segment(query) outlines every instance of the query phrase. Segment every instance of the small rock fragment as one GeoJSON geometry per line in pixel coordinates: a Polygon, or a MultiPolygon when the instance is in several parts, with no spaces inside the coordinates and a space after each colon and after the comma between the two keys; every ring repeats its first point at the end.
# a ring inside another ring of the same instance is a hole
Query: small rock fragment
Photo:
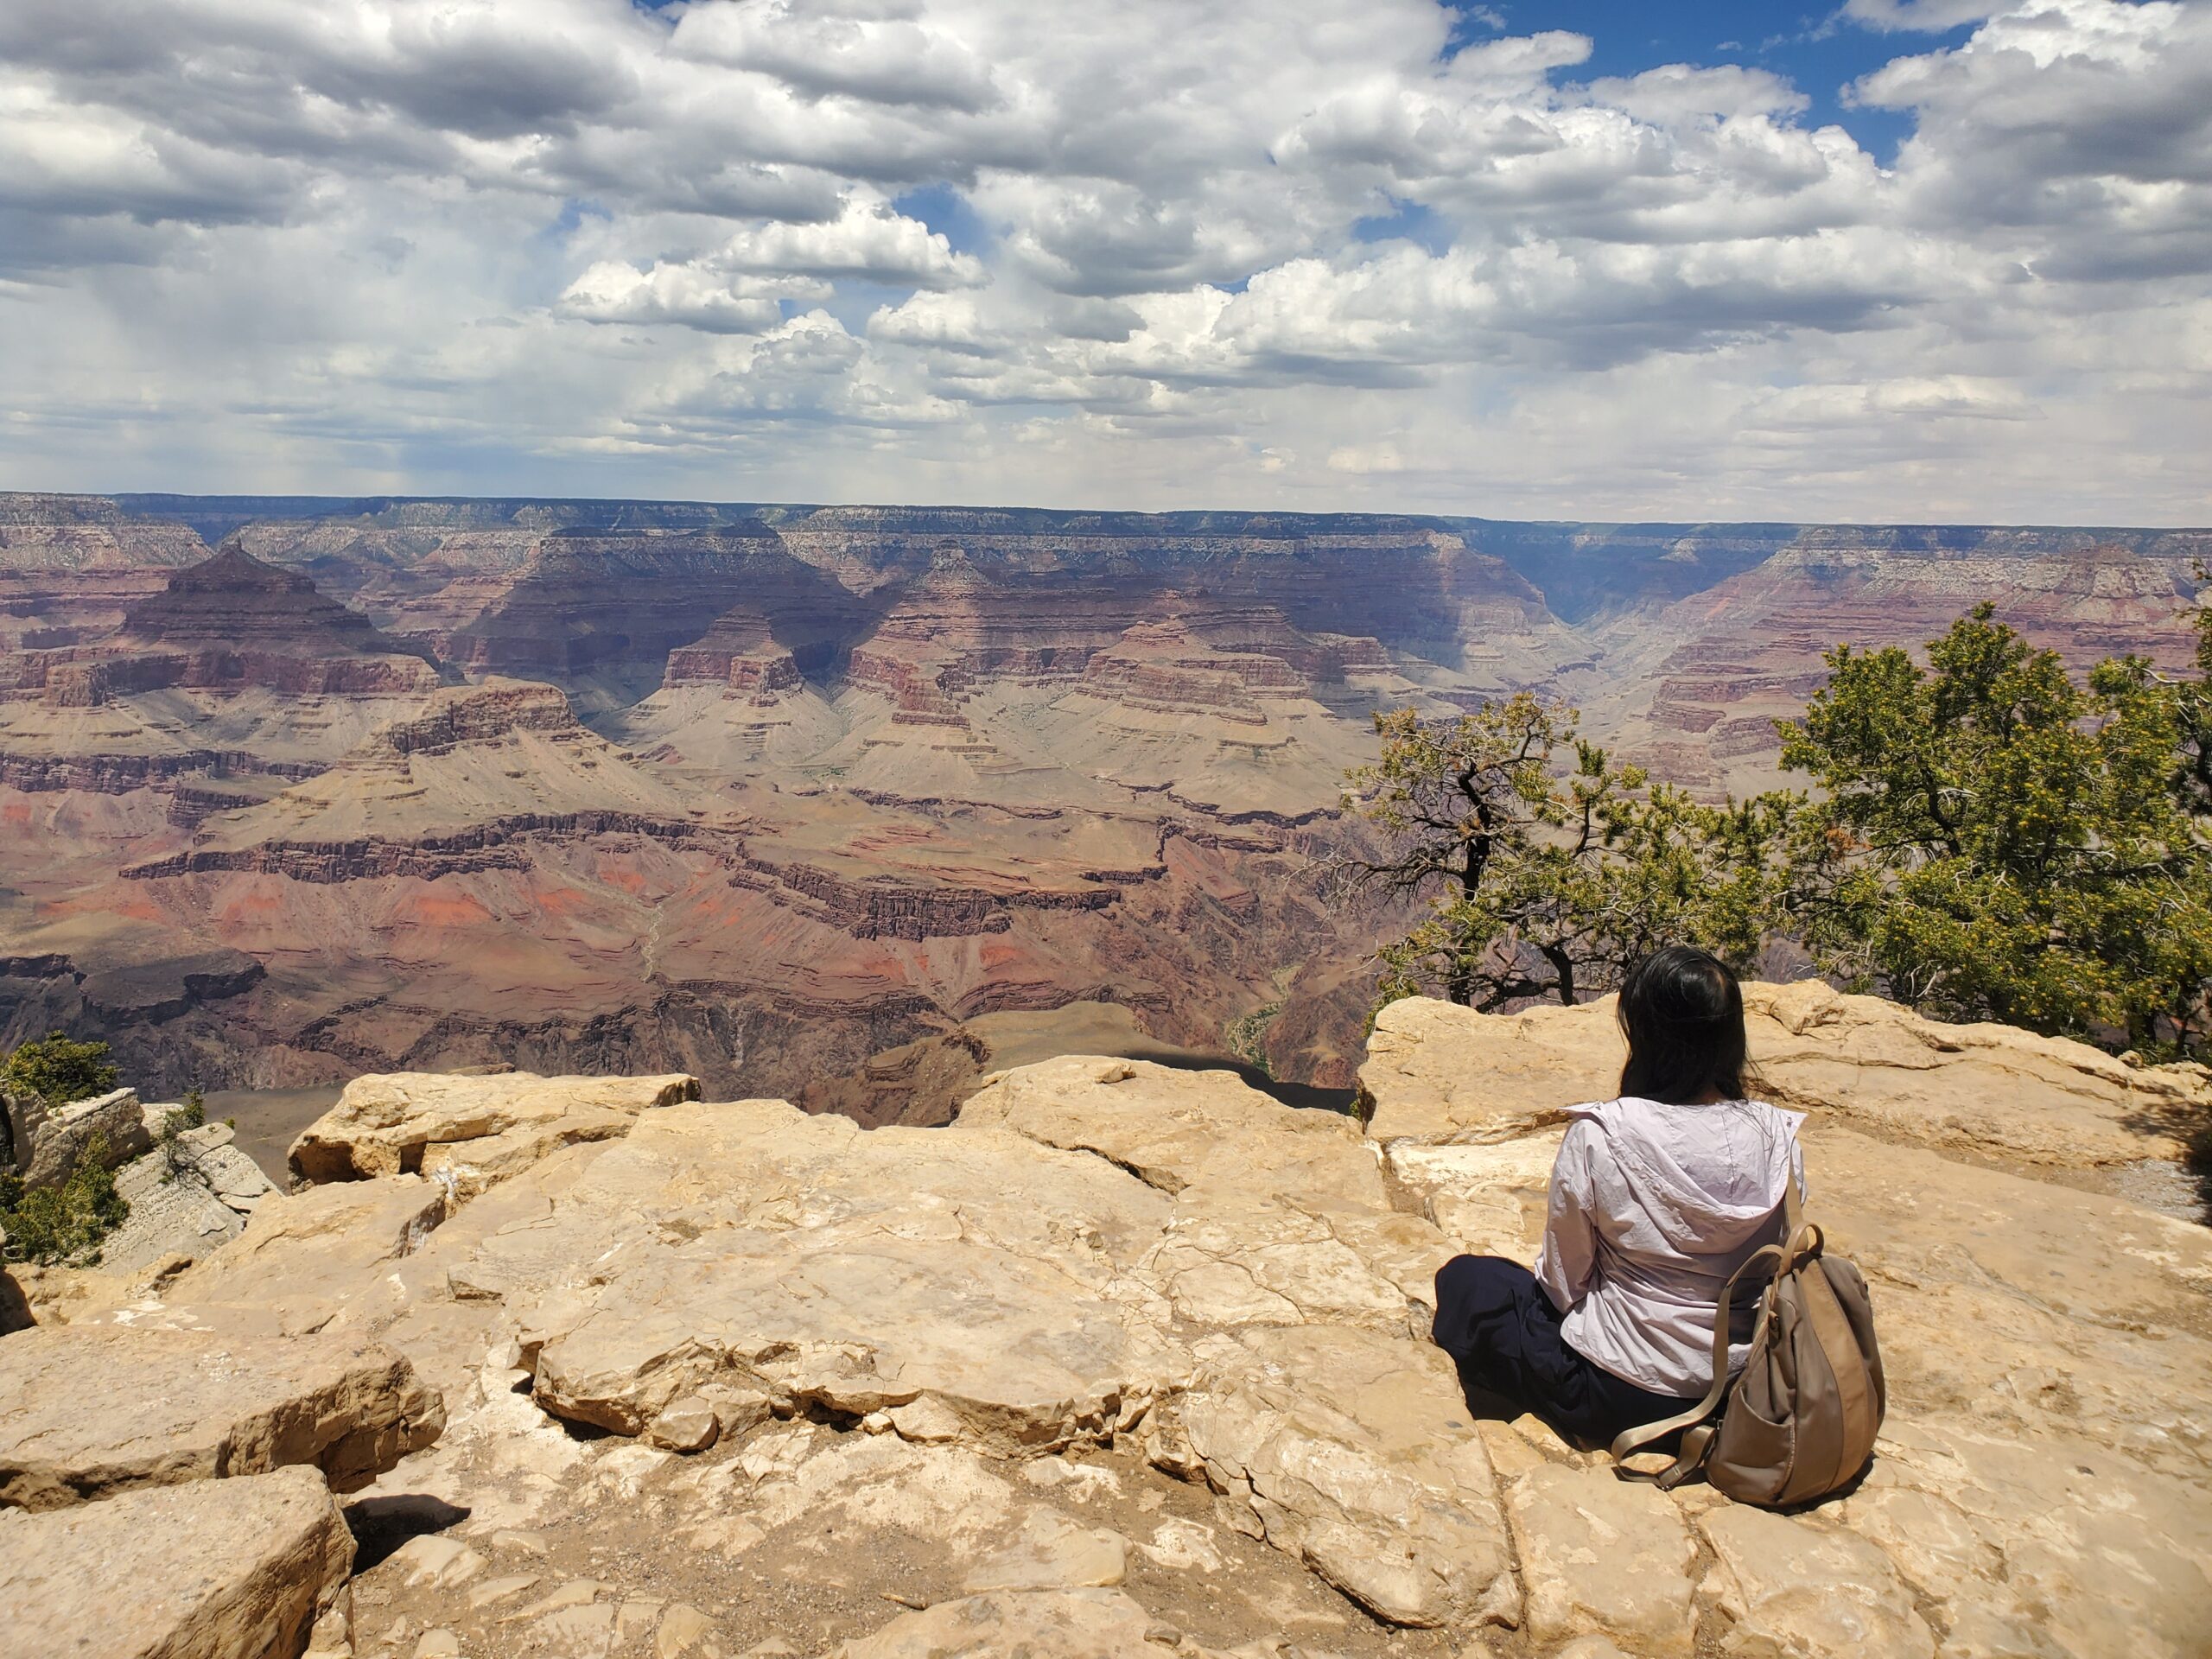
{"type": "Polygon", "coordinates": [[[529,1620],[593,1603],[605,1586],[595,1580],[577,1580],[566,1582],[531,1605],[504,1617],[499,1622],[504,1624],[529,1620]]]}
{"type": "Polygon", "coordinates": [[[654,1659],[682,1659],[712,1637],[715,1625],[702,1611],[687,1603],[674,1603],[664,1611],[655,1640],[654,1659]]]}
{"type": "Polygon", "coordinates": [[[542,1581],[537,1575],[524,1574],[505,1576],[487,1580],[470,1590],[466,1597],[470,1609],[480,1609],[523,1592],[542,1581]]]}
{"type": "Polygon", "coordinates": [[[705,1399],[696,1394],[682,1396],[660,1410],[647,1427],[644,1437],[649,1445],[673,1452],[693,1453],[712,1447],[722,1430],[714,1407],[705,1399]]]}
{"type": "Polygon", "coordinates": [[[1053,1510],[1033,1510],[1016,1543],[977,1564],[964,1579],[963,1589],[971,1595],[995,1590],[1109,1587],[1121,1584],[1126,1575],[1128,1541],[1111,1530],[1084,1529],[1053,1510]]]}
{"type": "Polygon", "coordinates": [[[476,1576],[486,1566],[485,1557],[460,1541],[436,1534],[424,1534],[410,1540],[389,1557],[386,1565],[405,1573],[404,1582],[408,1588],[456,1589],[476,1576]]]}

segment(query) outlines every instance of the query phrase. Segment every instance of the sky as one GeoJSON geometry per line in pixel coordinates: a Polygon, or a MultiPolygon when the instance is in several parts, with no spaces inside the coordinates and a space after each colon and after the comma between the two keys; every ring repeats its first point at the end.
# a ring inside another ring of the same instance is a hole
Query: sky
{"type": "Polygon", "coordinates": [[[1468,513],[1506,517],[2212,525],[2212,0],[7,0],[0,7],[0,488],[223,493],[407,493],[1468,513]]]}

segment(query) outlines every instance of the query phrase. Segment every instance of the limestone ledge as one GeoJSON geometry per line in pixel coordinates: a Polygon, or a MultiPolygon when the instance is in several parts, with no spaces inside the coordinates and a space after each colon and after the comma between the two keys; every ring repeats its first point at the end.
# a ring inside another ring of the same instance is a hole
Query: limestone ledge
{"type": "MultiPolygon", "coordinates": [[[[684,1099],[686,1078],[377,1077],[302,1137],[322,1185],[260,1199],[243,1234],[188,1266],[41,1307],[105,1340],[255,1354],[272,1400],[336,1365],[371,1450],[356,1515],[415,1515],[419,1537],[334,1592],[326,1554],[307,1548],[283,1614],[317,1655],[1085,1655],[1795,1656],[1801,1659],[2197,1655],[2212,1649],[2212,1446],[2203,1427],[2212,1348],[2212,1233],[2075,1183],[2082,1170],[2164,1154],[2202,1107],[2202,1080],[1991,1027],[1946,1027],[1815,988],[1754,988],[1754,1043],[1776,1096],[1804,1108],[1815,1214],[1872,1284],[1893,1399],[1875,1465],[1850,1492],[1790,1516],[1626,1483],[1534,1421],[1475,1421],[1427,1330],[1430,1276],[1456,1250],[1532,1253],[1563,1102],[1600,1093],[1618,1060],[1606,1007],[1494,1020],[1431,1003],[1386,1009],[1364,1073],[1372,1122],[1284,1108],[1226,1074],[1072,1056],[992,1077],[949,1128],[865,1129],[774,1102],[684,1099]],[[443,1434],[404,1451],[422,1408],[442,1395],[443,1434]]],[[[122,1464],[88,1443],[70,1466],[200,1470],[213,1455],[122,1464]]],[[[75,1572],[49,1530],[33,1555],[47,1585],[75,1572]]],[[[230,1433],[211,1405],[194,1446],[230,1433]]]]}

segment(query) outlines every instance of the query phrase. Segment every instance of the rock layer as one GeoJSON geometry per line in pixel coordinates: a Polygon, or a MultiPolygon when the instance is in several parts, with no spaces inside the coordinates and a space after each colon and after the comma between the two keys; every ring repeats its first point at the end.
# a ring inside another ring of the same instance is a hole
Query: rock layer
{"type": "Polygon", "coordinates": [[[306,1650],[310,1630],[340,1597],[355,1548],[338,1506],[313,1470],[287,1469],[260,1476],[135,1492],[51,1514],[0,1513],[0,1602],[9,1611],[0,1632],[0,1654],[10,1659],[44,1659],[64,1654],[97,1659],[289,1659],[306,1650]]]}
{"type": "Polygon", "coordinates": [[[354,1489],[436,1439],[443,1422],[443,1407],[402,1355],[336,1338],[245,1338],[203,1332],[79,1325],[33,1329],[0,1344],[0,1504],[41,1511],[103,1498],[132,1489],[255,1474],[292,1465],[313,1465],[339,1491],[354,1489]]]}
{"type": "Polygon", "coordinates": [[[547,1077],[518,1072],[478,1077],[372,1074],[348,1083],[337,1104],[296,1138],[288,1154],[294,1176],[308,1184],[448,1170],[478,1188],[561,1146],[625,1135],[639,1111],[699,1098],[698,1079],[683,1074],[643,1078],[547,1077]]]}

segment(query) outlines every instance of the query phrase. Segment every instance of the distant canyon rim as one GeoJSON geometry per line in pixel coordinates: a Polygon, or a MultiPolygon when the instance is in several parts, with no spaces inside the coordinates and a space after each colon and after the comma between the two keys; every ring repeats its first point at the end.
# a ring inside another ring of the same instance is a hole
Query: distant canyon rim
{"type": "Polygon", "coordinates": [[[1543,524],[1374,514],[1170,513],[500,499],[0,494],[0,1044],[60,1027],[105,1038],[143,1088],[308,1089],[365,1071],[512,1065],[543,1071],[696,1072],[717,1097],[778,1094],[870,1121],[937,1122],[986,1069],[1062,1051],[1218,1054],[1228,1022],[1269,1007],[1263,1057],[1276,1078],[1317,1090],[1350,1085],[1373,988],[1369,954],[1401,918],[1344,902],[1321,879],[1350,832],[1336,810],[1342,773],[1373,754],[1372,713],[1408,704],[1441,715],[1525,688],[1574,701],[1590,733],[1669,780],[1709,796],[1777,782],[1774,721],[1800,709],[1835,643],[1921,645],[1978,601],[2076,668],[2126,651],[2180,667],[2212,530],[1543,524]]]}

